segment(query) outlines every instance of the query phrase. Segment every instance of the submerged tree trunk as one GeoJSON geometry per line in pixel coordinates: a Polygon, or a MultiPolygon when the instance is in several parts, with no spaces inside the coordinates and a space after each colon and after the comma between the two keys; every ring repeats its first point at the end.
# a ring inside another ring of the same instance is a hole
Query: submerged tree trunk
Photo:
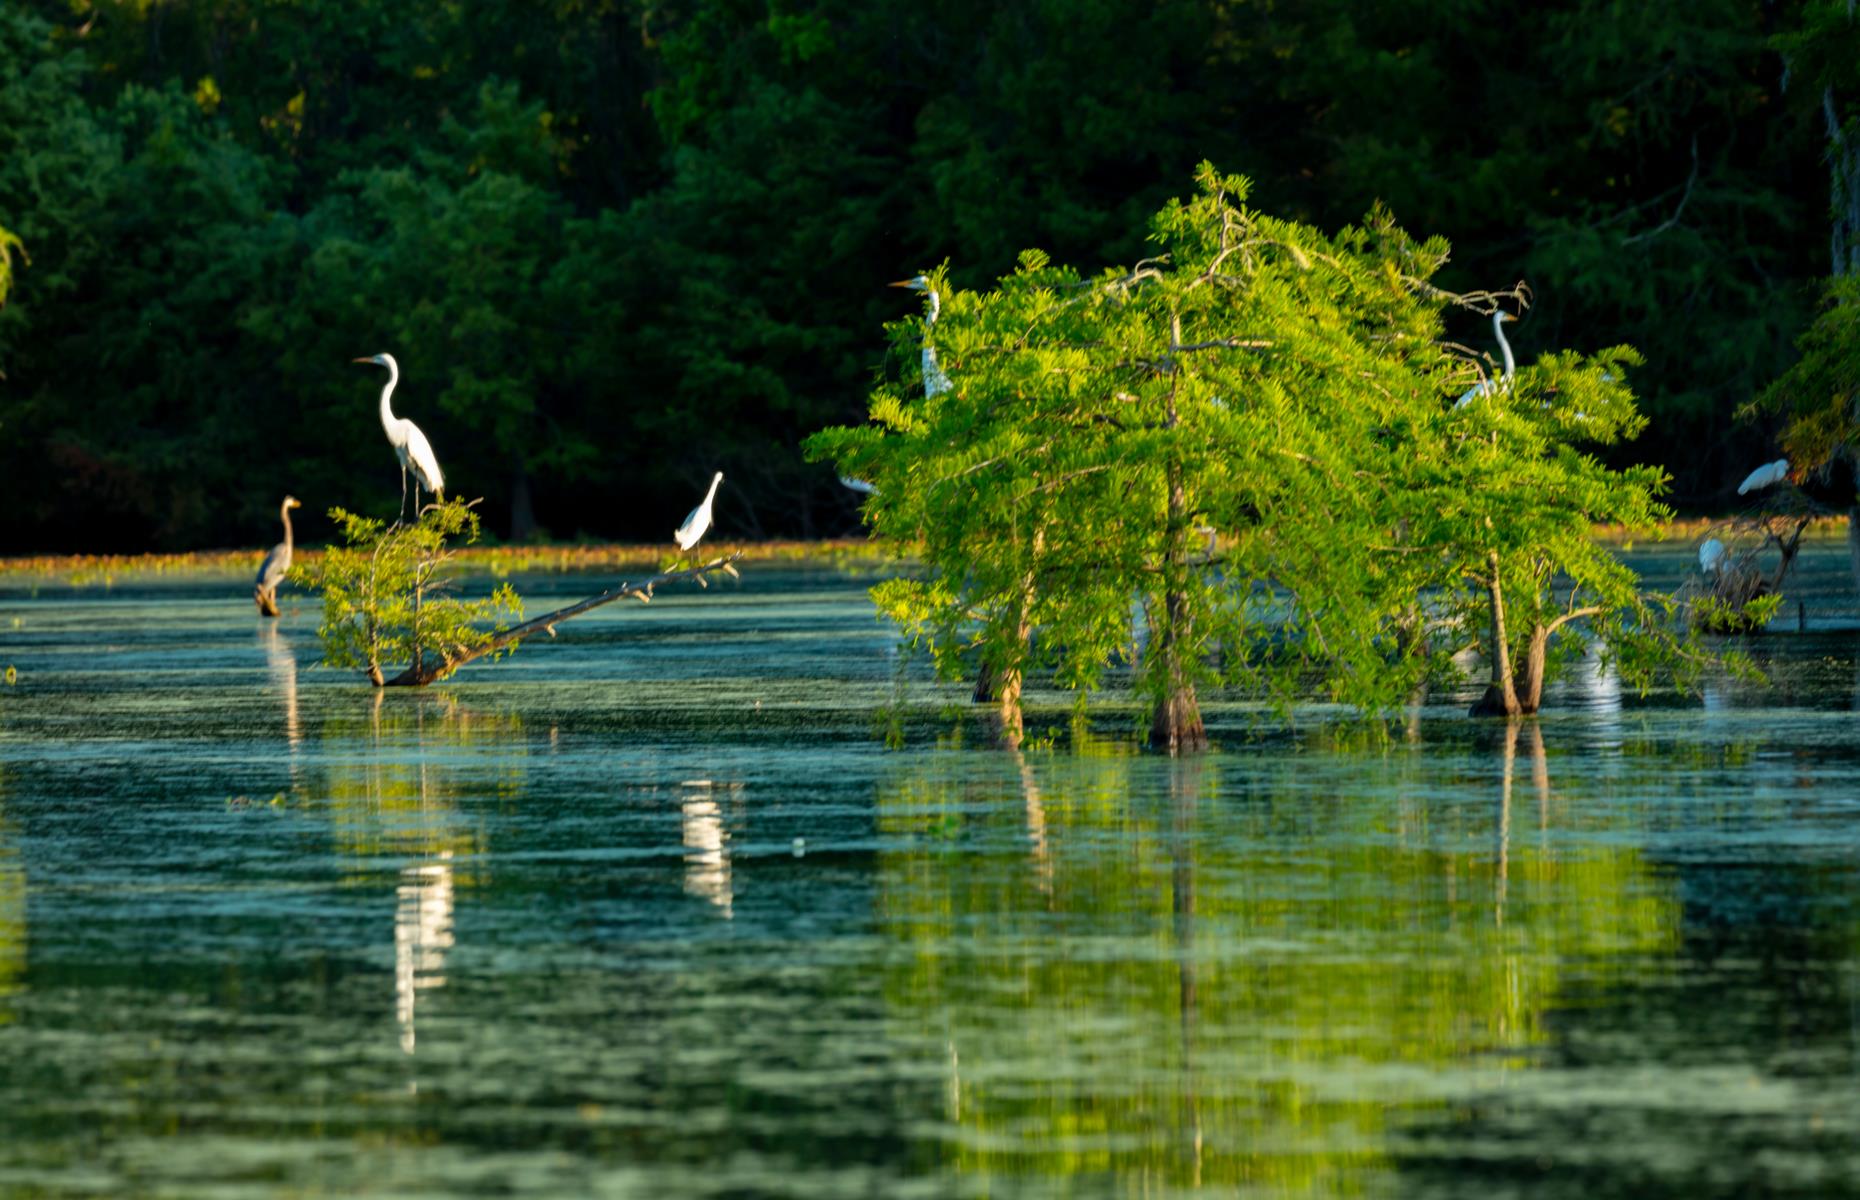
{"type": "Polygon", "coordinates": [[[545,632],[553,637],[555,625],[620,599],[636,598],[649,603],[655,586],[665,582],[699,577],[720,571],[736,574],[731,563],[742,556],[740,551],[701,565],[658,574],[636,585],[626,583],[595,596],[499,632],[484,645],[452,658],[443,658],[437,663],[428,661],[416,651],[414,663],[393,678],[384,678],[379,666],[371,661],[367,674],[376,687],[425,686],[445,677],[467,663],[510,646],[535,633],[545,632]]]}
{"type": "MultiPolygon", "coordinates": [[[[1848,519],[1847,539],[1850,558],[1850,569],[1854,582],[1856,593],[1860,595],[1860,506],[1849,508],[1848,519]]],[[[1796,546],[1793,542],[1787,548],[1785,559],[1782,567],[1777,573],[1777,584],[1780,585],[1781,577],[1794,558],[1796,546]]],[[[1800,529],[1798,526],[1797,538],[1799,541],[1800,529]]]]}
{"type": "MultiPolygon", "coordinates": [[[[1163,600],[1163,618],[1156,647],[1163,678],[1161,698],[1153,717],[1149,741],[1152,749],[1165,750],[1172,755],[1207,750],[1208,742],[1187,658],[1192,644],[1192,619],[1185,575],[1186,567],[1178,554],[1171,556],[1163,600]]],[[[1171,464],[1169,502],[1172,525],[1177,524],[1185,505],[1179,465],[1171,464]]]]}
{"type": "Polygon", "coordinates": [[[1024,728],[1021,701],[1028,644],[1032,630],[1032,619],[1038,560],[1044,549],[1044,529],[1036,527],[1030,545],[1030,555],[1015,598],[1014,631],[1010,662],[993,675],[999,703],[1000,738],[1005,746],[1017,749],[1023,740],[1024,728]]]}
{"type": "MultiPolygon", "coordinates": [[[[1205,751],[1208,743],[1187,658],[1193,644],[1187,562],[1188,509],[1182,462],[1172,456],[1167,463],[1167,541],[1164,566],[1165,577],[1162,630],[1158,650],[1163,677],[1162,695],[1152,719],[1150,746],[1174,754],[1205,751]]],[[[1180,314],[1171,314],[1171,353],[1182,344],[1180,314]]],[[[1180,422],[1173,389],[1167,405],[1166,425],[1173,430],[1180,422]]]]}
{"type": "Polygon", "coordinates": [[[1505,623],[1498,554],[1494,551],[1488,557],[1489,575],[1487,582],[1491,615],[1491,680],[1484,694],[1471,708],[1470,715],[1516,717],[1521,711],[1514,683],[1505,623]]]}

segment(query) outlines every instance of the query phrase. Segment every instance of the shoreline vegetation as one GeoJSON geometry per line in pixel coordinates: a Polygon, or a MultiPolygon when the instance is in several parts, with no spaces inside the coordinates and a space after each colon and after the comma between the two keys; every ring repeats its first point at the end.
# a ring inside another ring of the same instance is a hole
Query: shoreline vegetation
{"type": "MultiPolygon", "coordinates": [[[[23,576],[58,577],[72,586],[108,585],[118,577],[139,578],[186,574],[249,574],[264,556],[265,547],[168,553],[43,555],[0,557],[0,578],[23,576]]],[[[498,575],[522,572],[568,572],[633,568],[656,563],[666,554],[661,544],[616,542],[486,546],[465,547],[456,553],[457,564],[470,570],[498,575]]],[[[866,537],[715,542],[718,552],[739,555],[738,563],[825,561],[852,562],[916,561],[913,555],[896,556],[866,537]]],[[[1734,516],[1680,518],[1648,530],[1597,525],[1594,536],[1610,546],[1628,547],[1649,542],[1684,542],[1736,518],[1734,516]]],[[[1804,533],[1804,542],[1846,538],[1847,517],[1832,515],[1813,517],[1804,533]]],[[[299,547],[295,553],[298,566],[321,563],[325,547],[299,547]]]]}

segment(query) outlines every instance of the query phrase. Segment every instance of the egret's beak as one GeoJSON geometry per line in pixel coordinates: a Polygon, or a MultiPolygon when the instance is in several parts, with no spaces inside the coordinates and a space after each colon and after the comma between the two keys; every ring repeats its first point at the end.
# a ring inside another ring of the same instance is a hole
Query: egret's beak
{"type": "Polygon", "coordinates": [[[376,357],[359,357],[352,360],[352,363],[372,365],[378,365],[378,361],[376,357]]]}
{"type": "Polygon", "coordinates": [[[302,502],[292,498],[288,503],[287,507],[292,508],[303,507],[302,502]]]}
{"type": "Polygon", "coordinates": [[[888,283],[884,286],[895,288],[913,288],[915,285],[915,279],[907,279],[888,283]]]}
{"type": "Polygon", "coordinates": [[[1501,322],[1516,322],[1519,318],[1515,315],[1508,312],[1501,312],[1500,319],[1501,322]]]}

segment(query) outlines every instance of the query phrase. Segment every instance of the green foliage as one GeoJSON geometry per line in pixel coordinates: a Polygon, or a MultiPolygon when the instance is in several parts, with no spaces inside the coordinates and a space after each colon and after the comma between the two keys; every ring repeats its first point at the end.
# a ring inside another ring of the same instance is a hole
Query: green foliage
{"type": "MultiPolygon", "coordinates": [[[[422,4],[399,0],[292,3],[18,0],[0,7],[0,218],[34,255],[0,315],[0,427],[21,453],[0,550],[163,549],[264,541],[280,491],[390,503],[399,481],[374,455],[373,391],[346,365],[353,356],[391,349],[406,369],[400,400],[498,533],[662,537],[688,506],[687,482],[726,469],[745,533],[841,533],[853,523],[852,498],[795,452],[800,433],[859,414],[874,364],[870,331],[899,308],[879,284],[920,263],[959,262],[952,286],[974,287],[1006,270],[1029,242],[1070,263],[1130,262],[1144,253],[1145,219],[1202,156],[1244,167],[1288,217],[1330,230],[1385,199],[1414,227],[1455,235],[1442,287],[1529,278],[1544,300],[1515,335],[1529,357],[1553,344],[1639,346],[1652,461],[1669,461],[1680,497],[1702,498],[1749,468],[1728,415],[1785,364],[1825,258],[1827,202],[1819,99],[1824,82],[1845,102],[1854,60],[1842,4],[1762,6],[1743,0],[1560,0],[1509,9],[1478,0],[1311,0],[1293,6],[1208,0],[1043,0],[1013,6],[869,0],[422,4]]],[[[1450,317],[1450,336],[1483,338],[1476,317],[1450,317]]]]}
{"type": "Polygon", "coordinates": [[[1774,618],[1784,599],[1783,594],[1773,592],[1753,598],[1741,604],[1734,604],[1708,592],[1694,598],[1691,605],[1691,619],[1694,626],[1702,632],[1718,634],[1742,634],[1760,631],[1774,618]]]}
{"type": "Polygon", "coordinates": [[[975,651],[998,677],[1049,668],[1063,686],[1090,690],[1114,662],[1134,661],[1139,688],[1155,708],[1192,701],[1196,686],[1237,687],[1287,708],[1316,682],[1335,699],[1372,714],[1394,706],[1450,662],[1433,629],[1472,642],[1487,623],[1494,568],[1511,605],[1520,654],[1583,619],[1634,683],[1661,669],[1692,670],[1699,658],[1673,629],[1671,599],[1644,594],[1633,574],[1591,536],[1596,521],[1643,527],[1663,519],[1658,469],[1611,470],[1579,447],[1631,437],[1643,424],[1624,376],[1640,359],[1631,348],[1545,355],[1510,384],[1457,408],[1449,399],[1473,380],[1470,365],[1442,339],[1451,297],[1429,281],[1447,259],[1446,243],[1412,241],[1382,212],[1334,236],[1246,208],[1247,181],[1202,166],[1197,195],[1164,207],[1151,226],[1156,257],[1088,279],[1028,252],[1016,272],[985,293],[952,288],[941,271],[930,277],[944,303],[933,331],[911,321],[893,326],[896,354],[908,361],[928,335],[954,387],[922,400],[914,377],[877,388],[867,425],[829,429],[809,440],[808,453],[876,486],[864,514],[877,535],[917,550],[931,574],[875,588],[875,600],[950,673],[975,651]],[[1132,629],[1133,597],[1147,636],[1132,629]]]}
{"type": "MultiPolygon", "coordinates": [[[[361,669],[380,685],[386,668],[395,664],[448,663],[481,651],[493,640],[494,628],[521,620],[523,603],[507,581],[482,600],[465,600],[451,594],[455,584],[444,573],[453,546],[470,544],[479,538],[480,521],[469,505],[455,499],[427,506],[416,523],[388,523],[335,508],[329,515],[342,534],[343,545],[331,547],[310,584],[324,596],[324,618],[319,630],[326,665],[361,669]]],[[[515,644],[487,655],[493,659],[514,650],[515,644]]]]}
{"type": "Polygon", "coordinates": [[[1821,469],[1843,450],[1850,453],[1860,438],[1860,343],[1860,277],[1844,276],[1829,281],[1822,311],[1797,341],[1801,358],[1766,389],[1744,412],[1768,411],[1785,417],[1782,442],[1793,469],[1806,472],[1821,469]]]}

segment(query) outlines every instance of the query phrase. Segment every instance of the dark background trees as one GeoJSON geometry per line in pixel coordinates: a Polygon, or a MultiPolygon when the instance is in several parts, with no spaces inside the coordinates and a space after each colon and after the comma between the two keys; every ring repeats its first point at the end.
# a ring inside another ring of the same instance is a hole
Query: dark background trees
{"type": "Polygon", "coordinates": [[[1839,4],[1712,0],[1566,0],[1527,6],[1484,0],[902,2],[734,0],[298,0],[18,0],[0,7],[0,220],[32,253],[0,315],[0,445],[8,479],[0,551],[170,548],[266,541],[280,493],[372,511],[393,507],[399,478],[374,416],[377,376],[348,367],[349,358],[391,349],[404,366],[396,407],[428,431],[456,488],[482,497],[495,533],[664,539],[717,467],[730,477],[719,518],[724,533],[821,535],[854,527],[853,497],[799,455],[802,434],[861,414],[900,298],[880,285],[946,259],[965,286],[1006,273],[1024,245],[1085,265],[1134,260],[1146,218],[1207,159],[1253,178],[1259,204],[1331,228],[1384,201],[1408,229],[1453,240],[1445,286],[1528,279],[1538,299],[1513,338],[1527,361],[1540,346],[1637,345],[1649,361],[1634,377],[1652,428],[1622,456],[1667,465],[1682,507],[1717,503],[1764,449],[1731,414],[1786,367],[1829,265],[1829,178],[1819,93],[1785,73],[1803,32],[1842,19],[1839,4]]]}

